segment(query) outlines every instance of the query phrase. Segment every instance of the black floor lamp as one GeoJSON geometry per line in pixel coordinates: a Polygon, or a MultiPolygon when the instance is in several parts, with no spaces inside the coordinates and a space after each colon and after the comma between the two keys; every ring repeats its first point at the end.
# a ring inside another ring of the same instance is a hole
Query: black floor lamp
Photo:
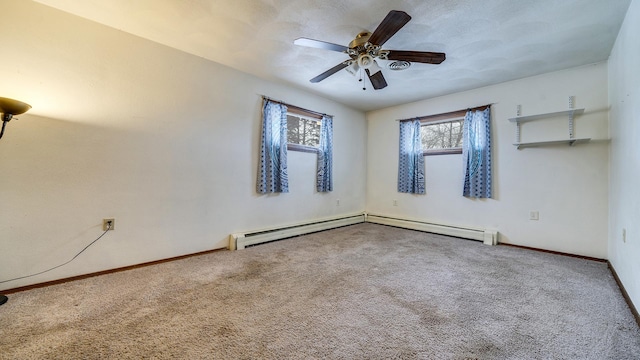
{"type": "MultiPolygon", "coordinates": [[[[24,113],[29,110],[31,106],[25,103],[15,100],[7,98],[0,97],[0,111],[2,122],[2,127],[0,131],[0,139],[4,134],[5,128],[8,122],[12,119],[14,115],[18,115],[24,113]]],[[[5,304],[8,300],[7,296],[0,294],[0,305],[5,304]]]]}

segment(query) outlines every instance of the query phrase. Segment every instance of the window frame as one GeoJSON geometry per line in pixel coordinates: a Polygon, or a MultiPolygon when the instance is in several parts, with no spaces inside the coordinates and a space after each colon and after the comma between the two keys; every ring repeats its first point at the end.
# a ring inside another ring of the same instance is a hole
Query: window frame
{"type": "MultiPolygon", "coordinates": [[[[317,120],[318,122],[322,121],[323,116],[313,112],[300,108],[289,105],[287,109],[287,116],[291,114],[293,116],[303,117],[317,120]]],[[[319,147],[316,147],[294,143],[289,143],[287,138],[287,150],[294,151],[312,153],[319,153],[320,151],[319,147]]]]}
{"type": "MultiPolygon", "coordinates": [[[[466,110],[462,110],[421,117],[419,119],[421,126],[434,125],[440,123],[444,123],[457,121],[462,120],[463,122],[463,128],[464,126],[464,119],[468,110],[464,109],[466,110]]],[[[435,149],[429,149],[423,150],[423,156],[443,155],[458,154],[462,154],[462,147],[455,147],[457,148],[435,149]]]]}
{"type": "MultiPolygon", "coordinates": [[[[439,155],[458,154],[462,154],[462,146],[458,147],[447,148],[435,149],[429,149],[423,150],[423,156],[439,155]]],[[[434,125],[448,123],[456,122],[462,120],[462,125],[464,128],[464,124],[465,116],[461,117],[452,117],[443,119],[431,120],[420,120],[421,124],[421,127],[424,126],[434,125]]]]}
{"type": "Polygon", "coordinates": [[[293,143],[287,143],[287,150],[290,151],[304,152],[311,153],[319,153],[320,149],[319,148],[306,145],[297,144],[293,143]]]}

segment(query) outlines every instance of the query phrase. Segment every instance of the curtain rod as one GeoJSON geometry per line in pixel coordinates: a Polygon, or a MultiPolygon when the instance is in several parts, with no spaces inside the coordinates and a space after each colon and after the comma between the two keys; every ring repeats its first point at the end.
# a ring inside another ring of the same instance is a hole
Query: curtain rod
{"type": "Polygon", "coordinates": [[[488,107],[496,103],[492,103],[483,105],[471,108],[463,109],[449,112],[423,116],[418,116],[410,118],[405,119],[401,119],[395,120],[402,122],[407,121],[420,120],[419,121],[431,119],[441,118],[443,119],[447,117],[463,116],[468,111],[484,110],[488,107]]]}
{"type": "Polygon", "coordinates": [[[313,114],[321,117],[324,116],[332,117],[333,119],[333,115],[330,115],[307,109],[297,106],[289,104],[283,101],[271,98],[265,95],[261,95],[264,100],[266,100],[281,104],[295,109],[313,114]]]}

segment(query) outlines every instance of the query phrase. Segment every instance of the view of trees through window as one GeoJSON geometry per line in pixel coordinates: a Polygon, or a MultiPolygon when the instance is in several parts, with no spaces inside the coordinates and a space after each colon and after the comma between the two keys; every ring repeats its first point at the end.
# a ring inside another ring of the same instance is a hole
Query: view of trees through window
{"type": "Polygon", "coordinates": [[[314,147],[318,147],[320,138],[320,120],[310,119],[289,114],[287,116],[287,139],[289,143],[304,145],[314,147]]]}
{"type": "Polygon", "coordinates": [[[457,120],[432,124],[427,123],[421,126],[421,137],[423,150],[432,150],[441,149],[460,148],[462,145],[462,129],[464,120],[457,120]]]}

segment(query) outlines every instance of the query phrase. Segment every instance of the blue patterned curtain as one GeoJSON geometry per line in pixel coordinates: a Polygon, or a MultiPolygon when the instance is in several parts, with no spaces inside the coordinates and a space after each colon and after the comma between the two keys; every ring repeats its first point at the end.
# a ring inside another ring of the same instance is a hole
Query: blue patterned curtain
{"type": "Polygon", "coordinates": [[[320,141],[317,162],[317,192],[329,192],[333,190],[332,173],[332,155],[333,133],[332,117],[324,115],[322,119],[320,133],[320,141]]]}
{"type": "Polygon", "coordinates": [[[262,128],[257,186],[257,191],[262,194],[269,193],[273,193],[288,192],[287,158],[287,107],[284,105],[265,100],[263,106],[262,128]]]}
{"type": "Polygon", "coordinates": [[[400,121],[400,127],[398,185],[398,192],[420,194],[425,194],[424,159],[420,134],[420,121],[416,119],[411,121],[400,121]]]}
{"type": "Polygon", "coordinates": [[[483,111],[468,111],[465,117],[463,131],[463,156],[465,167],[465,174],[463,192],[463,196],[479,198],[491,198],[492,179],[491,176],[491,142],[490,119],[490,108],[488,107],[483,111]]]}

